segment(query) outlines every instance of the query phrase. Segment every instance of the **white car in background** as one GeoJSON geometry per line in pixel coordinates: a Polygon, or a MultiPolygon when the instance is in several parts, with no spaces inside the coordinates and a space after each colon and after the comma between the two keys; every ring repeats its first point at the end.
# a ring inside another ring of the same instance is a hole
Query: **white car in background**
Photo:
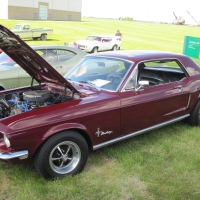
{"type": "Polygon", "coordinates": [[[121,39],[119,36],[109,35],[90,35],[84,40],[79,40],[75,42],[70,43],[70,46],[72,46],[80,49],[87,52],[92,53],[96,53],[100,51],[114,50],[113,51],[119,50],[122,44],[121,39]]]}

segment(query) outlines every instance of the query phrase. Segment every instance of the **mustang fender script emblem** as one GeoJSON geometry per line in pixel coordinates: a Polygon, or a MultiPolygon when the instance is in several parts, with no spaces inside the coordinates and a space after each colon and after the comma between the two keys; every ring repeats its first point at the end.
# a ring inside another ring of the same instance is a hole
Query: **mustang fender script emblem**
{"type": "Polygon", "coordinates": [[[95,133],[97,136],[98,137],[104,135],[113,133],[113,131],[105,131],[107,132],[100,131],[100,128],[97,128],[97,132],[95,133]]]}

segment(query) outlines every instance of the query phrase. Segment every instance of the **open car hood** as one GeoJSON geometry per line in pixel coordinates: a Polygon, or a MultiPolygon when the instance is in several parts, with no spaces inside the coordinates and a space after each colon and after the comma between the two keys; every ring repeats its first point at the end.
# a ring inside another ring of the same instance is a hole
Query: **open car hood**
{"type": "Polygon", "coordinates": [[[18,64],[33,78],[39,83],[52,83],[67,87],[75,92],[79,93],[71,84],[48,63],[39,55],[28,45],[17,36],[4,26],[0,25],[0,49],[1,49],[18,64]]]}

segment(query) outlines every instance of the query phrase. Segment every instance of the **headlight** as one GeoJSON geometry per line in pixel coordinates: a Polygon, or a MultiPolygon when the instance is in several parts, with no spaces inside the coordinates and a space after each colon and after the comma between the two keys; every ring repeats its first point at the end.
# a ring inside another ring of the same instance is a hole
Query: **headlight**
{"type": "Polygon", "coordinates": [[[7,147],[9,148],[10,146],[10,142],[6,135],[4,135],[4,141],[7,147]]]}

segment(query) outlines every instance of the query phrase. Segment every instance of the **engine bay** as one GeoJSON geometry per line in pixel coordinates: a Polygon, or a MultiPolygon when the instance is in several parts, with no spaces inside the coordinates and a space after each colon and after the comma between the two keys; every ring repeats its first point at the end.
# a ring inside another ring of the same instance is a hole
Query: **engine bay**
{"type": "Polygon", "coordinates": [[[73,99],[79,98],[79,95],[78,97],[72,94],[73,93],[69,90],[64,90],[63,88],[60,92],[58,88],[53,90],[54,89],[47,87],[49,88],[34,90],[19,91],[11,93],[7,93],[2,95],[0,95],[0,118],[4,118],[15,115],[25,112],[56,104],[63,102],[69,101],[73,99]]]}

